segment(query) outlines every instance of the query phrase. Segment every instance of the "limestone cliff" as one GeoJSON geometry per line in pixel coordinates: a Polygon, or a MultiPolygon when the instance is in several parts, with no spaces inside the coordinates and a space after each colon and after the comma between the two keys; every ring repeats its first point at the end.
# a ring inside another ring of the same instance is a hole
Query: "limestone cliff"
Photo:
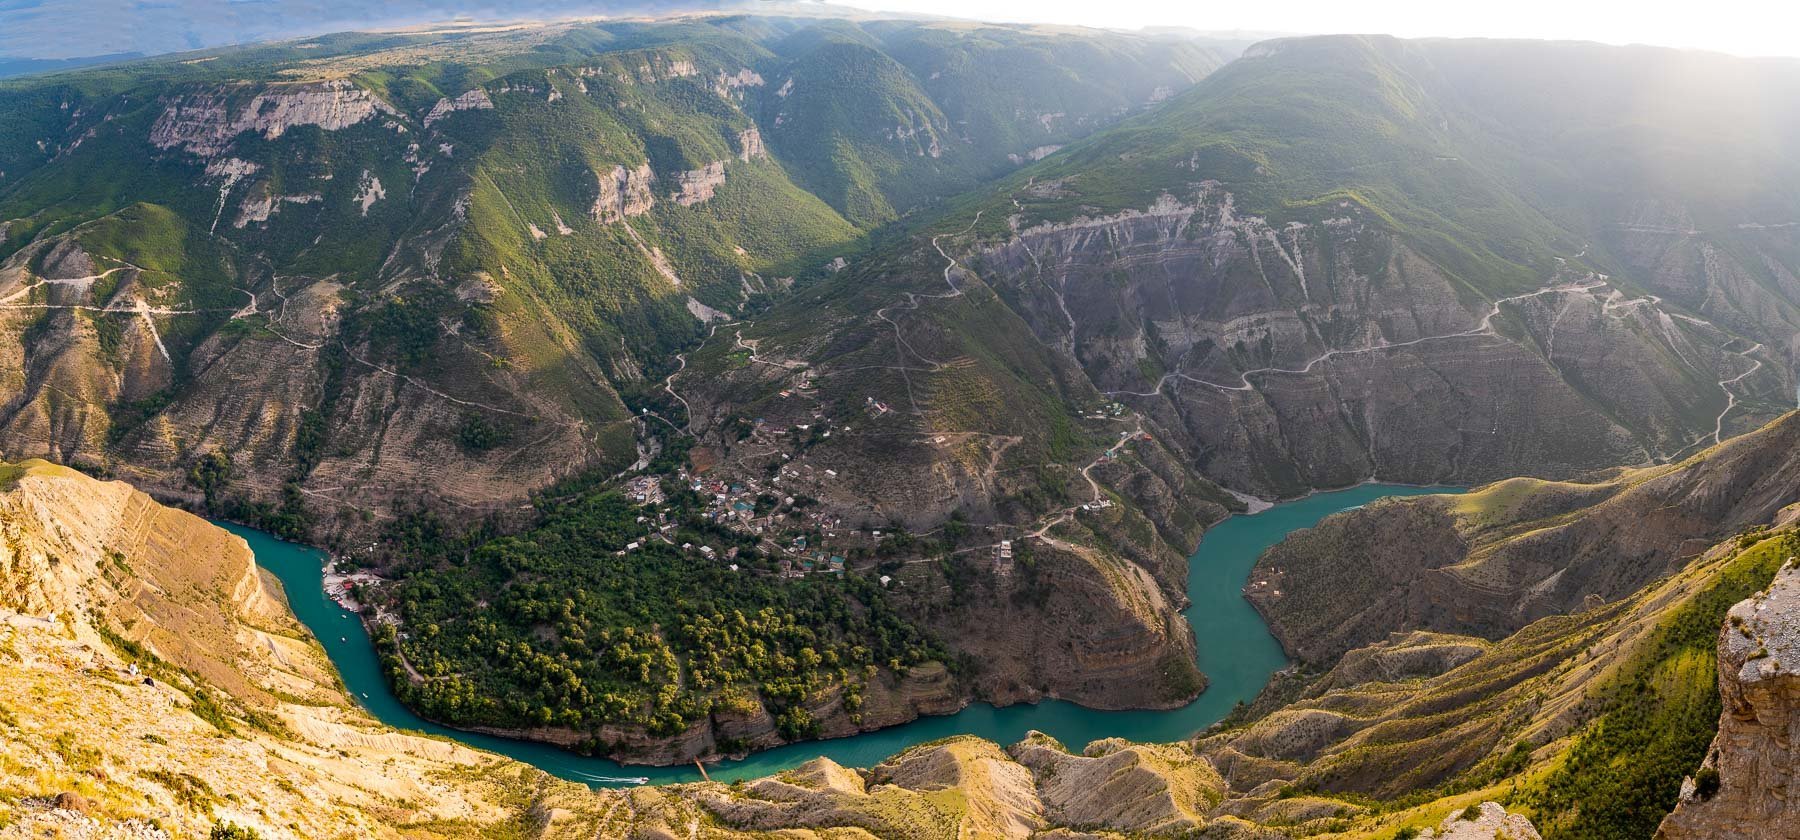
{"type": "Polygon", "coordinates": [[[612,223],[647,212],[655,201],[649,187],[655,176],[647,162],[629,170],[622,166],[614,166],[611,170],[597,174],[598,193],[590,212],[593,217],[602,223],[612,223]]]}
{"type": "Polygon", "coordinates": [[[673,179],[675,188],[669,199],[682,206],[691,206],[711,199],[716,190],[725,183],[725,165],[723,161],[714,161],[698,169],[683,171],[674,174],[673,179]]]}
{"type": "Polygon", "coordinates": [[[1664,821],[1656,836],[1670,840],[1729,837],[1762,840],[1790,839],[1800,824],[1800,747],[1800,567],[1790,560],[1765,592],[1732,607],[1718,640],[1719,687],[1724,707],[1717,736],[1699,775],[1684,786],[1681,804],[1664,821]]]}
{"type": "Polygon", "coordinates": [[[242,86],[188,91],[167,98],[148,138],[158,149],[180,148],[199,157],[212,157],[224,151],[242,133],[255,132],[272,141],[297,126],[316,126],[329,132],[344,129],[383,114],[395,114],[395,110],[363,89],[343,80],[268,86],[248,91],[242,86]]]}

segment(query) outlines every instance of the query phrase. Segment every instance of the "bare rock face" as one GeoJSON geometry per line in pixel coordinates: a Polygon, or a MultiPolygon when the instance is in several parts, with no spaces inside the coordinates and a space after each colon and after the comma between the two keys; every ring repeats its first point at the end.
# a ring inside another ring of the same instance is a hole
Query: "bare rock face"
{"type": "Polygon", "coordinates": [[[387,193],[379,178],[364,170],[358,187],[358,191],[354,199],[359,206],[361,215],[366,217],[371,207],[377,202],[386,198],[387,193]]]}
{"type": "Polygon", "coordinates": [[[741,98],[746,89],[754,87],[760,87],[765,84],[763,77],[750,68],[742,68],[734,74],[729,74],[721,72],[715,77],[713,90],[720,96],[729,99],[735,96],[741,98]]]}
{"type": "Polygon", "coordinates": [[[474,88],[454,98],[443,98],[438,101],[424,119],[424,123],[427,127],[455,112],[473,110],[490,110],[495,106],[483,88],[474,88]]]}
{"type": "MultiPolygon", "coordinates": [[[[1355,201],[1339,200],[1307,219],[1277,224],[1238,208],[1234,195],[1215,183],[1176,188],[1144,208],[1035,224],[1016,216],[1013,236],[980,248],[970,257],[985,282],[1008,288],[1015,308],[1041,340],[1078,362],[1099,389],[1153,418],[1189,452],[1201,473],[1237,490],[1279,497],[1376,478],[1422,483],[1477,483],[1520,474],[1566,476],[1618,464],[1675,458],[1769,415],[1746,411],[1746,391],[1779,389],[1782,374],[1734,331],[1745,320],[1734,311],[1702,319],[1664,308],[1662,298],[1625,290],[1569,261],[1551,266],[1530,284],[1483,301],[1355,201]]],[[[1780,311],[1743,292],[1741,308],[1780,311]]],[[[1049,182],[1028,188],[1034,194],[1054,194],[1049,182]]]]}
{"type": "Polygon", "coordinates": [[[275,195],[268,193],[266,186],[261,190],[255,190],[240,203],[238,215],[233,222],[233,228],[243,229],[252,224],[266,223],[286,204],[309,204],[322,201],[322,196],[317,193],[309,193],[290,195],[275,195]]]}
{"type": "Polygon", "coordinates": [[[656,177],[647,163],[629,170],[622,166],[614,166],[612,170],[597,174],[598,194],[590,213],[595,219],[604,224],[621,221],[627,217],[639,215],[648,211],[655,201],[649,187],[656,177]]]}
{"type": "Polygon", "coordinates": [[[1419,836],[1439,840],[1540,840],[1540,836],[1529,819],[1521,815],[1508,813],[1503,806],[1493,802],[1485,802],[1473,807],[1473,814],[1467,809],[1447,816],[1435,830],[1428,829],[1419,836]]]}
{"type": "Polygon", "coordinates": [[[214,88],[176,96],[164,101],[164,110],[150,129],[150,143],[161,149],[181,148],[202,158],[220,154],[239,134],[254,131],[273,141],[296,126],[314,125],[330,132],[347,128],[384,113],[398,113],[364,89],[344,80],[329,81],[267,86],[241,105],[233,106],[234,89],[214,88]]]}
{"type": "Polygon", "coordinates": [[[725,181],[724,161],[715,161],[699,169],[679,172],[674,177],[676,187],[670,198],[681,206],[691,206],[711,199],[718,187],[723,185],[725,181]]]}
{"type": "Polygon", "coordinates": [[[759,130],[754,126],[738,134],[739,159],[747,163],[754,159],[767,157],[767,152],[759,130]]]}
{"type": "Polygon", "coordinates": [[[1790,559],[1765,592],[1733,606],[1718,641],[1719,688],[1724,706],[1717,735],[1701,772],[1705,785],[1684,784],[1682,801],[1661,825],[1656,837],[1671,840],[1732,837],[1747,840],[1781,840],[1794,837],[1800,822],[1800,698],[1800,566],[1790,559]]]}

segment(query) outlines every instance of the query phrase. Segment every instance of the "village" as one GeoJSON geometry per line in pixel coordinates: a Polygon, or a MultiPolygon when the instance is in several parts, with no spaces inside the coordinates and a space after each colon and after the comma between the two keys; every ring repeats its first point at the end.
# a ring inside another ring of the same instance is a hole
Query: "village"
{"type": "MultiPolygon", "coordinates": [[[[852,486],[857,479],[834,468],[814,466],[806,456],[811,447],[854,429],[815,409],[783,425],[761,418],[741,422],[739,445],[751,457],[732,459],[730,466],[707,462],[666,475],[645,474],[629,478],[621,488],[628,499],[644,509],[637,519],[645,534],[614,553],[627,557],[653,540],[726,566],[730,571],[795,579],[812,574],[841,575],[883,567],[877,581],[884,587],[899,586],[898,569],[877,560],[924,535],[910,535],[894,522],[877,527],[867,522],[846,522],[808,493],[852,486]],[[718,538],[710,541],[681,526],[697,517],[718,538]]],[[[960,548],[956,554],[978,553],[998,580],[1013,578],[1021,551],[1018,540],[1044,539],[1045,527],[1033,533],[1020,526],[985,526],[998,537],[990,543],[960,548]]],[[[1107,511],[1115,504],[1090,478],[1093,496],[1047,518],[1051,526],[1069,516],[1107,511]]],[[[1140,430],[1121,431],[1113,444],[1099,454],[1089,468],[1119,458],[1125,446],[1150,436],[1140,430]]],[[[866,395],[860,407],[861,421],[877,421],[895,412],[891,405],[866,395]]],[[[1109,402],[1090,409],[1089,419],[1119,420],[1130,413],[1121,403],[1109,402]]],[[[784,398],[809,394],[814,384],[803,370],[779,394],[784,398]]],[[[947,437],[939,434],[930,440],[941,445],[947,437]]]]}

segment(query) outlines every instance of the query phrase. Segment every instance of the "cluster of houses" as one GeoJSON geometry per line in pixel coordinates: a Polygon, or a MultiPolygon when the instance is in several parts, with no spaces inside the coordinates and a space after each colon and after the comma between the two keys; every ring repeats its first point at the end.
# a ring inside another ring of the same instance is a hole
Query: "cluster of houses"
{"type": "Polygon", "coordinates": [[[796,394],[809,395],[814,391],[815,387],[810,370],[802,370],[794,379],[792,386],[779,392],[783,399],[789,398],[796,394]]]}
{"type": "Polygon", "coordinates": [[[653,475],[645,475],[632,478],[625,483],[624,492],[634,503],[654,505],[661,504],[665,499],[660,478],[653,475]]]}
{"type": "Polygon", "coordinates": [[[816,571],[825,571],[842,576],[846,570],[846,559],[842,556],[830,553],[820,547],[809,547],[807,538],[803,535],[796,537],[789,545],[781,547],[787,555],[779,560],[782,576],[797,578],[816,571]]]}
{"type": "Polygon", "coordinates": [[[1128,407],[1118,401],[1113,401],[1099,407],[1094,410],[1083,415],[1085,419],[1101,420],[1121,418],[1129,412],[1128,407]]]}

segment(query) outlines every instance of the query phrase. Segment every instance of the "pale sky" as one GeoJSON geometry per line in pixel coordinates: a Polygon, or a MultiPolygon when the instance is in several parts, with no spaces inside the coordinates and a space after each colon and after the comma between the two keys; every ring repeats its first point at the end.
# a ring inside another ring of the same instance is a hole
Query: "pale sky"
{"type": "Polygon", "coordinates": [[[1134,29],[1149,25],[1175,25],[1207,30],[1245,30],[1299,33],[1385,33],[1403,37],[1468,36],[1587,40],[1616,44],[1638,43],[1708,50],[1751,56],[1800,56],[1800,0],[1601,0],[1256,0],[1171,2],[1167,0],[836,0],[860,8],[914,12],[998,21],[1043,22],[1134,29]]]}
{"type": "MultiPolygon", "coordinates": [[[[1742,55],[1800,56],[1800,0],[1207,0],[828,0],[848,6],[999,21],[1045,22],[1128,29],[1159,25],[1183,26],[1214,32],[1245,31],[1255,34],[1387,33],[1404,37],[1467,36],[1573,39],[1707,49],[1742,55]]],[[[155,54],[267,39],[453,19],[509,20],[734,7],[744,0],[0,0],[0,65],[10,58],[63,58],[121,53],[155,54]]],[[[769,0],[771,13],[788,4],[821,0],[769,0]]]]}

